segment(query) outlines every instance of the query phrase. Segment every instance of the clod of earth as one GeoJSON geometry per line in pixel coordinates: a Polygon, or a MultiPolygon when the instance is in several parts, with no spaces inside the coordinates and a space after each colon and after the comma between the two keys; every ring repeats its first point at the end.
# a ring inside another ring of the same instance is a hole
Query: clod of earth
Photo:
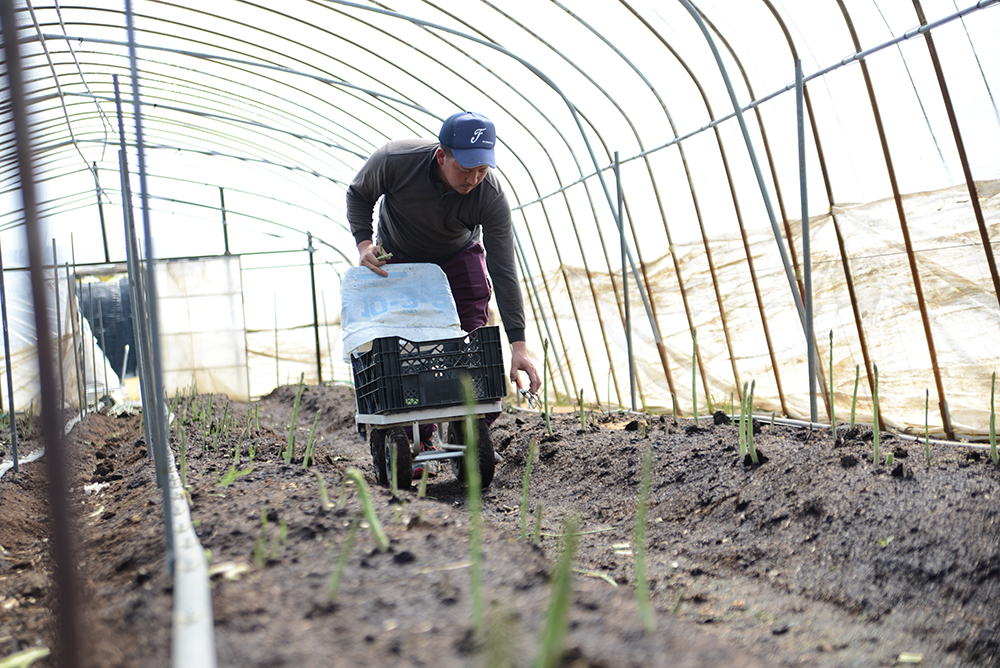
{"type": "MultiPolygon", "coordinates": [[[[738,461],[738,425],[715,419],[693,429],[691,421],[590,412],[585,432],[576,412],[551,414],[551,438],[544,417],[535,412],[504,413],[491,430],[500,457],[492,485],[483,494],[483,586],[487,638],[471,635],[469,521],[464,485],[447,472],[427,480],[425,499],[412,487],[393,499],[388,488],[376,486],[369,448],[353,426],[353,392],[345,387],[303,387],[299,420],[318,420],[311,471],[303,468],[301,447],[289,466],[282,459],[297,387],[288,385],[249,405],[230,405],[236,423],[259,422],[259,427],[218,435],[217,450],[198,422],[174,423],[172,441],[179,447],[178,429],[186,428],[188,485],[198,536],[219,569],[239,563],[239,577],[213,579],[212,595],[219,666],[467,666],[500,658],[516,666],[532,665],[544,623],[564,518],[575,513],[580,520],[563,666],[890,666],[919,656],[924,666],[1000,666],[999,471],[979,449],[935,446],[930,460],[903,457],[899,439],[882,438],[898,465],[872,464],[871,431],[857,428],[838,434],[776,425],[755,425],[755,443],[770,459],[756,467],[738,461]],[[656,631],[645,633],[634,593],[635,549],[615,550],[634,539],[642,452],[654,453],[647,513],[645,566],[656,631]],[[389,545],[383,554],[369,530],[359,529],[344,562],[333,603],[326,590],[360,507],[356,487],[342,485],[349,467],[363,472],[389,545]],[[251,567],[265,507],[275,517],[268,527],[273,552],[258,568],[251,567]],[[223,489],[215,484],[232,463],[238,445],[240,466],[254,469],[223,489]],[[524,502],[524,470],[532,440],[539,445],[524,502]],[[336,505],[320,493],[320,479],[344,492],[336,505]],[[542,509],[539,527],[532,516],[522,540],[523,509],[542,509]],[[623,429],[632,420],[645,428],[623,429]]],[[[169,664],[172,593],[164,557],[160,497],[138,417],[91,414],[68,435],[78,542],[86,668],[149,666],[169,664]],[[87,496],[83,485],[107,484],[87,496]]],[[[56,635],[43,458],[0,480],[0,657],[32,645],[53,648],[56,635]]],[[[213,415],[225,415],[224,398],[214,397],[213,415]]],[[[33,665],[52,668],[55,658],[46,656],[33,665]]]]}

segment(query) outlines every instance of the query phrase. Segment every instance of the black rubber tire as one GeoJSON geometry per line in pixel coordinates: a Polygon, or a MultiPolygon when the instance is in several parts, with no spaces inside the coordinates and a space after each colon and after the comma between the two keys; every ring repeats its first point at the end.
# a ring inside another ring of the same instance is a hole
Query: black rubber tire
{"type": "Polygon", "coordinates": [[[385,486],[389,486],[389,480],[386,474],[385,457],[385,449],[386,431],[372,427],[368,427],[369,434],[370,448],[375,472],[376,480],[379,485],[385,486]]]}
{"type": "Polygon", "coordinates": [[[383,449],[383,456],[384,466],[383,471],[387,485],[391,487],[392,463],[394,457],[396,461],[396,489],[410,489],[413,480],[412,459],[409,439],[402,428],[394,428],[388,432],[383,449]]]}
{"type": "MultiPolygon", "coordinates": [[[[479,469],[482,489],[486,488],[491,484],[494,477],[496,460],[488,425],[484,421],[476,419],[477,435],[477,446],[479,469]]],[[[453,444],[468,444],[465,434],[465,419],[448,423],[447,442],[453,444]]],[[[466,458],[452,458],[451,462],[456,476],[462,484],[466,484],[466,458]]]]}

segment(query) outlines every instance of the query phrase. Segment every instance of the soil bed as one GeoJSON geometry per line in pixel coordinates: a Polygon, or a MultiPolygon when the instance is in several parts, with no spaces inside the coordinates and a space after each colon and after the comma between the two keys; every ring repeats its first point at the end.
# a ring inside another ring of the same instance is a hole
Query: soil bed
{"type": "MultiPolygon", "coordinates": [[[[1000,666],[1000,527],[997,520],[1000,472],[984,449],[933,446],[929,466],[921,444],[882,433],[883,463],[873,464],[872,432],[863,429],[851,434],[758,424],[754,442],[767,461],[756,467],[739,461],[738,427],[723,416],[675,424],[669,416],[593,413],[583,430],[578,413],[552,415],[550,435],[541,414],[521,411],[504,412],[490,431],[500,460],[493,483],[483,494],[483,594],[487,635],[473,634],[468,502],[464,488],[448,469],[429,479],[423,499],[415,486],[396,495],[376,484],[369,448],[354,426],[354,397],[349,387],[304,387],[295,425],[296,450],[290,465],[283,460],[297,388],[291,385],[247,406],[216,397],[196,397],[177,400],[171,445],[187,479],[196,530],[216,569],[212,593],[219,666],[423,666],[532,665],[547,613],[564,520],[573,513],[581,520],[564,666],[892,666],[918,657],[927,666],[1000,666]],[[656,629],[645,632],[634,592],[635,521],[643,452],[654,454],[646,530],[647,570],[656,629]],[[348,467],[363,471],[391,547],[380,553],[369,530],[357,531],[333,601],[327,589],[360,508],[357,490],[341,483],[348,467]],[[539,446],[528,493],[527,537],[522,540],[522,483],[531,442],[539,446]],[[306,470],[301,461],[317,415],[314,463],[306,470]],[[532,542],[538,505],[542,517],[537,546],[532,542]],[[332,505],[322,502],[321,478],[332,505]]],[[[86,667],[169,665],[172,589],[165,565],[161,494],[147,453],[140,417],[90,414],[66,437],[73,455],[86,667]]],[[[0,478],[0,657],[32,645],[55,646],[44,458],[0,478]]],[[[52,656],[34,665],[55,666],[52,656]]]]}

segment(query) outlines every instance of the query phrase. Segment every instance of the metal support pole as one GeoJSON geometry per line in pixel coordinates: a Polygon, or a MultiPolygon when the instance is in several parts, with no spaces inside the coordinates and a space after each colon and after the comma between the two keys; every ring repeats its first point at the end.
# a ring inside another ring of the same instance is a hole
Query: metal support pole
{"type": "Polygon", "coordinates": [[[100,220],[104,251],[105,263],[110,263],[109,249],[103,205],[101,199],[101,190],[98,173],[97,163],[95,162],[92,170],[95,180],[95,187],[97,199],[97,206],[100,220]]]}
{"type": "Polygon", "coordinates": [[[8,411],[8,419],[10,426],[12,449],[13,469],[14,473],[19,473],[19,466],[16,423],[15,418],[11,354],[8,324],[8,303],[5,288],[4,273],[2,259],[2,253],[0,253],[0,296],[2,311],[2,324],[5,355],[5,365],[7,380],[9,413],[8,411]]]}
{"type": "Polygon", "coordinates": [[[621,179],[619,153],[614,151],[614,168],[617,191],[617,207],[616,211],[617,223],[620,234],[620,240],[622,272],[623,301],[625,313],[625,329],[630,386],[631,411],[637,411],[636,398],[635,369],[632,340],[630,306],[628,287],[627,245],[623,217],[623,195],[621,179]]]}
{"type": "Polygon", "coordinates": [[[91,328],[92,362],[94,374],[95,411],[98,398],[98,374],[96,366],[97,362],[96,353],[97,346],[96,342],[95,321],[96,323],[93,304],[92,283],[88,283],[89,316],[89,320],[91,328]]]}
{"type": "MultiPolygon", "coordinates": [[[[74,342],[74,353],[77,366],[77,388],[79,395],[79,405],[81,416],[86,414],[87,410],[86,401],[86,386],[85,371],[86,365],[83,333],[84,329],[83,324],[84,317],[81,300],[82,294],[81,283],[76,271],[77,265],[75,255],[75,237],[71,231],[70,238],[71,259],[73,270],[73,297],[75,309],[75,317],[71,320],[74,330],[74,336],[79,325],[79,340],[74,342]]],[[[67,270],[67,281],[69,275],[67,270]]]]}
{"type": "Polygon", "coordinates": [[[74,367],[76,378],[76,386],[79,401],[78,408],[82,415],[84,408],[84,399],[80,383],[81,376],[77,332],[76,326],[77,322],[77,315],[79,308],[76,291],[75,278],[71,280],[70,269],[68,261],[65,265],[67,291],[69,296],[68,303],[72,305],[71,310],[68,314],[71,327],[72,341],[72,346],[74,358],[74,367]]]}
{"type": "Polygon", "coordinates": [[[553,339],[547,318],[544,311],[541,298],[535,285],[533,276],[526,260],[527,256],[524,251],[520,238],[515,227],[514,234],[516,249],[522,259],[522,272],[526,277],[526,281],[530,289],[528,289],[529,301],[533,295],[539,316],[550,344],[550,365],[558,371],[567,395],[570,395],[570,385],[567,383],[563,366],[559,361],[558,354],[554,348],[553,339]]]}
{"type": "Polygon", "coordinates": [[[141,101],[132,0],[125,0],[126,24],[129,48],[129,64],[132,92],[132,103],[143,218],[143,233],[145,244],[147,308],[144,314],[148,322],[150,354],[147,359],[153,382],[151,401],[152,411],[144,413],[152,424],[151,431],[153,438],[152,447],[157,454],[155,461],[158,479],[162,481],[161,487],[168,569],[174,573],[175,552],[167,451],[167,407],[162,383],[161,359],[158,352],[160,331],[158,309],[156,303],[155,254],[153,248],[153,237],[150,220],[141,101]]]}
{"type": "Polygon", "coordinates": [[[307,232],[307,251],[309,255],[309,265],[311,284],[312,307],[314,320],[314,334],[318,383],[322,385],[322,357],[320,341],[318,313],[318,306],[315,274],[314,257],[315,249],[312,242],[313,238],[311,232],[307,232]]]}
{"type": "Polygon", "coordinates": [[[329,356],[331,365],[331,370],[330,381],[334,381],[334,367],[332,346],[330,338],[329,325],[329,321],[327,311],[327,306],[325,298],[325,294],[321,289],[320,295],[323,306],[324,318],[324,326],[327,343],[327,352],[329,356]]]}
{"type": "MultiPolygon", "coordinates": [[[[796,109],[799,167],[799,176],[801,211],[803,268],[804,278],[804,298],[808,360],[810,408],[810,421],[814,423],[818,422],[818,413],[816,380],[818,368],[817,349],[809,343],[815,340],[811,272],[810,236],[807,193],[804,117],[804,90],[801,60],[795,59],[795,69],[796,109]]],[[[831,395],[830,399],[832,415],[833,398],[831,395]]]]}
{"type": "Polygon", "coordinates": [[[103,317],[103,311],[102,302],[98,301],[98,311],[97,316],[100,329],[100,347],[103,353],[105,361],[103,365],[104,384],[105,394],[108,394],[110,390],[107,373],[107,353],[105,337],[105,331],[103,317]]]}
{"type": "Polygon", "coordinates": [[[0,20],[9,94],[9,107],[12,111],[16,157],[24,215],[24,227],[29,258],[41,397],[42,435],[46,451],[47,484],[51,522],[51,538],[56,600],[56,616],[59,640],[54,664],[66,668],[76,668],[80,663],[80,654],[78,606],[79,594],[76,572],[73,510],[69,501],[70,478],[62,438],[63,426],[56,412],[55,378],[50,345],[50,323],[48,317],[47,290],[43,273],[43,243],[41,238],[27,102],[21,58],[15,2],[3,1],[0,5],[0,20]]]}
{"type": "MultiPolygon", "coordinates": [[[[123,207],[123,216],[126,247],[126,259],[128,271],[130,300],[132,307],[133,333],[137,354],[137,373],[140,384],[140,396],[144,411],[151,396],[151,381],[149,376],[148,351],[145,347],[147,341],[143,315],[145,311],[145,294],[139,266],[137,243],[135,239],[131,186],[129,178],[123,115],[120,91],[117,75],[113,75],[116,109],[119,128],[119,167],[123,207]]],[[[143,420],[149,458],[153,456],[152,440],[149,420],[143,420]]]]}
{"type": "MultiPolygon", "coordinates": [[[[137,365],[137,372],[140,388],[140,397],[144,410],[151,393],[151,380],[149,374],[148,355],[146,331],[143,315],[145,311],[145,294],[137,256],[138,252],[134,232],[134,222],[131,204],[131,191],[128,175],[127,156],[122,148],[119,152],[119,160],[126,246],[126,259],[128,270],[130,300],[132,308],[133,340],[136,345],[137,365]]],[[[116,74],[113,78],[122,144],[125,145],[117,78],[116,74]]],[[[153,456],[152,443],[149,420],[143,422],[149,458],[153,456]]]]}
{"type": "Polygon", "coordinates": [[[714,41],[700,14],[688,0],[680,0],[681,4],[685,7],[701,30],[712,52],[724,82],[750,158],[763,202],[771,224],[772,230],[790,289],[806,339],[806,346],[810,349],[815,347],[815,339],[808,338],[807,331],[808,327],[804,304],[797,285],[789,258],[781,237],[781,233],[756,154],[749,133],[745,119],[730,78],[714,41]]]}
{"type": "Polygon", "coordinates": [[[228,232],[227,215],[224,194],[224,188],[219,186],[220,205],[222,221],[222,225],[224,245],[224,255],[228,256],[231,255],[229,244],[228,232]]]}
{"type": "Polygon", "coordinates": [[[59,377],[59,410],[62,411],[65,406],[65,382],[63,364],[63,353],[61,313],[61,301],[59,288],[57,254],[56,239],[52,238],[54,292],[56,312],[57,346],[57,353],[59,377]]]}
{"type": "Polygon", "coordinates": [[[144,418],[143,422],[147,446],[148,456],[153,458],[157,484],[163,494],[165,543],[168,569],[172,572],[174,564],[173,525],[171,518],[171,503],[169,499],[169,481],[165,465],[166,453],[158,454],[157,439],[157,399],[154,387],[155,377],[152,367],[148,318],[149,310],[145,281],[142,273],[131,203],[132,197],[130,185],[121,97],[117,75],[113,75],[120,139],[119,162],[122,186],[126,250],[134,337],[136,343],[141,400],[144,418]]]}

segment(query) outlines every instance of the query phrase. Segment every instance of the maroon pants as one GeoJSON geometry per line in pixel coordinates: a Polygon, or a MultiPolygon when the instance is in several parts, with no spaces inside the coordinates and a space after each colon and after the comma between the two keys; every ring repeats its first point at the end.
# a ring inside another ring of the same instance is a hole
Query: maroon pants
{"type": "MultiPolygon", "coordinates": [[[[454,256],[438,264],[447,276],[456,305],[462,329],[467,333],[487,324],[489,316],[488,306],[492,291],[485,264],[485,253],[481,244],[476,242],[454,256]]],[[[407,258],[395,255],[386,264],[412,262],[407,258]]]]}
{"type": "MultiPolygon", "coordinates": [[[[456,305],[462,329],[469,332],[486,325],[489,318],[489,301],[492,293],[485,262],[485,254],[482,244],[475,242],[462,251],[443,262],[437,263],[447,276],[456,305]]],[[[420,426],[421,441],[429,441],[436,427],[433,423],[420,426]]],[[[412,262],[407,258],[395,255],[386,264],[412,262]]],[[[492,424],[499,414],[490,414],[483,417],[487,424],[492,424]]],[[[412,430],[407,429],[408,436],[412,430]]]]}

